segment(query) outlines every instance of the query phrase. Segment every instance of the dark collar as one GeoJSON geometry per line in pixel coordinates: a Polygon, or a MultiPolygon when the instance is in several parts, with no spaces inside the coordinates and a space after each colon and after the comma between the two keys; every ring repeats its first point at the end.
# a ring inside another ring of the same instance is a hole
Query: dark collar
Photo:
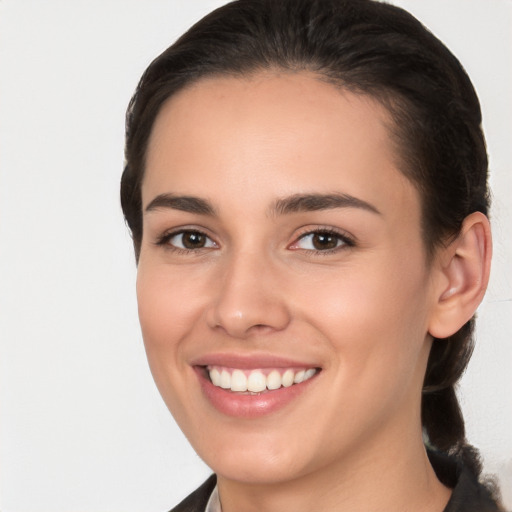
{"type": "Polygon", "coordinates": [[[211,475],[203,484],[174,508],[169,512],[204,512],[210,496],[216,485],[216,475],[211,475]]]}
{"type": "MultiPolygon", "coordinates": [[[[486,487],[479,483],[477,477],[461,462],[453,458],[440,453],[429,451],[428,456],[439,480],[448,487],[453,489],[452,494],[444,512],[500,512],[499,508],[492,497],[491,493],[486,487]]],[[[203,484],[169,512],[204,512],[209,498],[216,484],[216,475],[211,475],[203,484]]]]}

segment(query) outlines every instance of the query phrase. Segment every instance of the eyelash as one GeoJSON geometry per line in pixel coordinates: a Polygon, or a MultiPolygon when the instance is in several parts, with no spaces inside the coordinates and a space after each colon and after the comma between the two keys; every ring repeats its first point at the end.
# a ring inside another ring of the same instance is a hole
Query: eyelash
{"type": "Polygon", "coordinates": [[[313,255],[320,255],[322,256],[332,254],[355,246],[356,244],[353,238],[346,234],[331,228],[317,228],[315,229],[309,229],[297,237],[296,241],[291,244],[290,248],[297,244],[309,236],[324,235],[337,239],[337,244],[341,242],[341,244],[329,249],[302,249],[298,247],[292,250],[299,250],[306,254],[313,255]]]}
{"type": "MultiPolygon", "coordinates": [[[[304,253],[310,253],[310,255],[327,255],[335,253],[341,250],[356,246],[353,238],[345,234],[331,228],[318,228],[308,230],[299,235],[293,243],[288,246],[289,249],[301,251],[304,253]],[[337,239],[337,244],[341,241],[341,244],[329,249],[303,249],[299,247],[293,247],[309,236],[314,236],[316,235],[325,235],[329,237],[333,237],[337,239]]],[[[186,254],[196,253],[204,249],[209,249],[219,247],[206,233],[196,229],[181,229],[173,232],[163,234],[154,244],[158,246],[164,246],[169,250],[179,253],[186,254]],[[204,237],[214,245],[203,247],[191,248],[179,247],[171,244],[170,241],[175,237],[186,234],[204,237]]]]}
{"type": "Polygon", "coordinates": [[[208,249],[212,248],[211,246],[207,247],[188,248],[184,247],[177,247],[169,242],[175,237],[182,235],[182,236],[187,234],[192,235],[197,235],[201,237],[204,237],[211,242],[216,246],[218,245],[212,240],[212,238],[205,233],[199,230],[195,229],[182,229],[163,234],[160,238],[158,238],[155,244],[158,246],[165,246],[166,249],[180,254],[187,254],[196,253],[204,249],[208,249]]]}

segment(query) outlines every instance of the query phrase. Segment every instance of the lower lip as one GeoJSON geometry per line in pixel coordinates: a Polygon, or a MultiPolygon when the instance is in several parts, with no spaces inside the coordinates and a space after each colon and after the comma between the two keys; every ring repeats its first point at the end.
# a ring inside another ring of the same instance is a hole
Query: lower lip
{"type": "Polygon", "coordinates": [[[206,375],[203,367],[194,367],[198,375],[203,393],[213,406],[220,412],[229,416],[247,418],[254,418],[264,416],[277,411],[283,408],[308,389],[311,384],[316,380],[318,373],[309,379],[299,384],[295,384],[289,387],[282,387],[276,390],[268,391],[253,395],[234,392],[215,386],[212,383],[206,375]]]}

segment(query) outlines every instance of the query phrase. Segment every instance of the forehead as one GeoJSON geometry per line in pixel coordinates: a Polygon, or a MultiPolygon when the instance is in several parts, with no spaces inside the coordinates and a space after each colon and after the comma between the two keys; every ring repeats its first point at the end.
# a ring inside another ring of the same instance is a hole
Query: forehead
{"type": "Polygon", "coordinates": [[[272,72],[268,71],[241,77],[220,76],[204,78],[184,88],[164,103],[154,123],[148,149],[148,159],[156,155],[161,144],[166,145],[177,137],[191,137],[197,141],[215,143],[221,136],[238,132],[240,136],[249,135],[253,136],[253,144],[290,141],[294,138],[320,137],[323,142],[336,139],[338,132],[349,146],[352,139],[360,138],[362,128],[365,135],[364,139],[378,144],[386,151],[391,150],[388,129],[390,118],[388,111],[378,102],[368,95],[355,94],[326,82],[319,76],[309,72],[272,72]],[[217,128],[214,132],[209,129],[214,123],[217,128]]]}
{"type": "Polygon", "coordinates": [[[242,78],[232,77],[215,77],[202,80],[182,90],[165,103],[155,121],[148,148],[143,193],[144,205],[161,191],[210,196],[214,191],[220,200],[229,194],[258,196],[270,192],[280,195],[306,191],[325,192],[341,191],[366,200],[370,198],[379,203],[398,204],[405,199],[419,202],[413,186],[398,170],[396,150],[389,131],[390,117],[386,109],[373,98],[349,92],[324,81],[312,73],[289,73],[265,72],[242,78]],[[223,190],[219,190],[219,183],[223,183],[223,190]]]}

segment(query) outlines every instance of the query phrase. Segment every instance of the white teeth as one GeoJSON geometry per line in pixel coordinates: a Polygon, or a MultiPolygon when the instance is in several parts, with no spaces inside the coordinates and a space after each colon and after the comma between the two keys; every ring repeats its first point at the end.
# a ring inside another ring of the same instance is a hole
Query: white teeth
{"type": "Polygon", "coordinates": [[[267,385],[266,378],[262,372],[258,371],[252,371],[249,376],[247,380],[247,387],[248,391],[255,392],[260,392],[266,389],[267,385]]]}
{"type": "Polygon", "coordinates": [[[308,369],[305,373],[304,379],[302,380],[306,380],[310,378],[316,374],[317,370],[313,368],[312,369],[308,369]]]}
{"type": "Polygon", "coordinates": [[[286,370],[282,377],[282,385],[285,387],[289,387],[293,384],[295,375],[293,370],[289,369],[287,370],[286,370]]]}
{"type": "Polygon", "coordinates": [[[299,384],[309,379],[318,372],[314,367],[307,370],[300,370],[296,372],[292,369],[288,369],[281,374],[277,369],[272,370],[267,376],[260,370],[245,371],[240,369],[229,370],[225,368],[221,369],[214,367],[208,370],[211,381],[214,386],[230,390],[234,392],[250,392],[257,393],[267,390],[276,390],[282,387],[289,387],[295,384],[299,384]]]}
{"type": "Polygon", "coordinates": [[[224,388],[225,389],[230,389],[231,387],[231,374],[226,370],[222,370],[220,380],[220,387],[224,388]]]}
{"type": "Polygon", "coordinates": [[[305,372],[303,369],[295,374],[294,381],[295,384],[300,383],[304,380],[305,372]]]}
{"type": "Polygon", "coordinates": [[[209,375],[212,382],[215,386],[220,387],[221,381],[221,375],[219,371],[215,368],[214,368],[210,371],[209,375]]]}
{"type": "Polygon", "coordinates": [[[234,370],[231,376],[231,387],[230,387],[232,391],[237,391],[242,392],[247,391],[248,387],[248,380],[243,371],[239,370],[234,370]]]}
{"type": "Polygon", "coordinates": [[[280,373],[276,370],[272,370],[268,376],[267,377],[267,385],[266,385],[269,390],[273,390],[278,389],[282,386],[282,381],[280,373]]]}

